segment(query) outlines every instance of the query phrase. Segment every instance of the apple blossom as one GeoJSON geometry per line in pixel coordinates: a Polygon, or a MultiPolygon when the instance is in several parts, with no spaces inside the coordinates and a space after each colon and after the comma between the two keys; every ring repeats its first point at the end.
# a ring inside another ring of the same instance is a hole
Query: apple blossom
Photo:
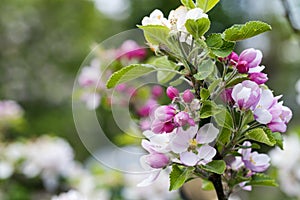
{"type": "Polygon", "coordinates": [[[247,141],[243,143],[243,146],[247,147],[248,146],[249,148],[241,150],[242,156],[242,160],[244,163],[246,168],[250,169],[253,172],[262,172],[266,170],[270,165],[270,157],[266,154],[260,154],[257,152],[251,152],[252,149],[249,147],[251,147],[251,143],[247,141]]]}
{"type": "Polygon", "coordinates": [[[191,126],[195,126],[195,121],[190,116],[187,112],[182,111],[178,113],[177,113],[174,118],[175,125],[176,123],[179,126],[184,126],[188,124],[191,126]]]}
{"type": "Polygon", "coordinates": [[[151,25],[161,25],[166,26],[170,28],[170,24],[168,20],[166,19],[161,11],[157,9],[155,9],[150,15],[149,17],[144,17],[142,21],[142,25],[144,26],[151,25]]]}
{"type": "Polygon", "coordinates": [[[219,131],[213,124],[209,123],[204,125],[198,131],[198,126],[191,127],[186,130],[179,128],[174,136],[171,140],[170,145],[171,150],[176,153],[180,153],[180,161],[184,164],[188,166],[193,166],[199,163],[205,164],[211,161],[216,154],[216,150],[212,147],[208,145],[210,143],[214,141],[218,135],[219,131]],[[197,145],[200,144],[200,147],[197,145]]]}
{"type": "Polygon", "coordinates": [[[242,110],[246,110],[251,108],[255,108],[260,98],[261,92],[259,87],[255,82],[247,80],[244,81],[234,86],[232,92],[232,97],[235,102],[236,106],[237,106],[242,110]]]}
{"type": "Polygon", "coordinates": [[[254,68],[258,66],[261,62],[262,58],[262,53],[260,50],[256,50],[253,48],[249,48],[251,49],[247,49],[242,52],[239,57],[237,67],[240,73],[246,73],[248,72],[250,68],[254,68]]]}

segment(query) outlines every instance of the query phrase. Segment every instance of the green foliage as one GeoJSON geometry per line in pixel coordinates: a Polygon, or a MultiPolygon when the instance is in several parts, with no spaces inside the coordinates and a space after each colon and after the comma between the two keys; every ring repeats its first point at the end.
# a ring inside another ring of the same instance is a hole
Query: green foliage
{"type": "Polygon", "coordinates": [[[216,4],[221,0],[196,0],[196,3],[197,7],[202,8],[205,13],[209,11],[214,7],[216,6],[216,4]]]}
{"type": "Polygon", "coordinates": [[[182,169],[180,169],[178,165],[174,164],[172,166],[172,170],[170,174],[170,184],[169,191],[179,189],[186,181],[190,176],[192,172],[195,169],[192,167],[186,167],[182,169]]]}
{"type": "Polygon", "coordinates": [[[278,132],[274,132],[273,135],[273,136],[276,141],[276,145],[282,149],[283,151],[283,139],[282,134],[278,132]]]}
{"type": "Polygon", "coordinates": [[[231,115],[228,110],[224,107],[223,106],[219,106],[219,110],[220,110],[218,113],[213,116],[217,124],[221,127],[226,128],[230,130],[232,130],[234,123],[233,124],[233,119],[231,115]]]}
{"type": "Polygon", "coordinates": [[[276,141],[274,137],[273,136],[271,131],[265,131],[264,129],[260,128],[257,128],[250,130],[245,134],[246,138],[252,140],[269,145],[270,146],[274,146],[276,143],[276,141]]]}
{"type": "Polygon", "coordinates": [[[106,84],[107,88],[112,88],[119,84],[129,81],[147,74],[156,70],[154,66],[153,65],[145,64],[134,64],[123,68],[120,70],[112,74],[106,84]]]}
{"type": "Polygon", "coordinates": [[[214,33],[210,35],[209,35],[207,39],[206,38],[206,43],[207,45],[210,49],[213,54],[218,57],[225,57],[229,55],[233,50],[235,46],[235,42],[227,41],[223,39],[221,34],[219,33],[214,33]]]}
{"type": "MultiPolygon", "coordinates": [[[[158,68],[162,69],[177,70],[178,68],[178,67],[175,63],[168,60],[167,56],[163,56],[161,57],[155,58],[150,61],[149,64],[151,64],[158,68]]],[[[162,71],[158,71],[157,74],[157,79],[159,83],[166,83],[173,79],[176,74],[177,73],[172,72],[162,71]]]]}
{"type": "Polygon", "coordinates": [[[226,168],[226,164],[224,160],[214,160],[210,162],[205,165],[202,166],[203,169],[209,172],[215,173],[218,174],[223,174],[226,168]]]}
{"type": "Polygon", "coordinates": [[[247,78],[248,75],[240,74],[234,78],[228,82],[227,81],[226,88],[234,87],[232,86],[234,86],[239,83],[243,82],[244,80],[248,80],[248,76],[247,78]]]}
{"type": "Polygon", "coordinates": [[[181,0],[182,5],[183,5],[188,8],[191,9],[195,8],[196,6],[193,0],[181,0]]]}
{"type": "Polygon", "coordinates": [[[205,88],[203,88],[200,90],[200,94],[201,100],[207,100],[210,95],[209,90],[205,88]]]}
{"type": "Polygon", "coordinates": [[[190,19],[188,19],[185,24],[185,26],[187,30],[195,39],[199,39],[209,30],[210,26],[210,20],[207,18],[201,18],[196,20],[190,19]]]}
{"type": "Polygon", "coordinates": [[[161,25],[147,25],[145,26],[137,26],[144,31],[144,35],[147,42],[153,45],[168,44],[168,39],[170,30],[168,27],[161,25]]]}
{"type": "Polygon", "coordinates": [[[200,118],[203,119],[210,117],[219,113],[222,112],[222,108],[221,110],[213,101],[205,100],[206,101],[202,101],[202,105],[200,111],[200,118]]]}
{"type": "Polygon", "coordinates": [[[266,186],[270,186],[277,187],[278,185],[275,180],[271,177],[265,174],[261,173],[256,173],[258,174],[253,175],[250,181],[245,184],[248,185],[253,185],[266,186]]]}
{"type": "Polygon", "coordinates": [[[203,80],[210,76],[213,72],[215,68],[215,63],[210,59],[204,61],[199,65],[198,69],[198,73],[193,76],[198,80],[203,80]]]}
{"type": "Polygon", "coordinates": [[[223,34],[225,40],[233,41],[237,41],[247,39],[253,37],[257,35],[271,30],[271,26],[266,23],[259,21],[250,21],[245,24],[235,25],[225,30],[223,34]]]}
{"type": "Polygon", "coordinates": [[[220,131],[218,138],[218,141],[223,145],[225,145],[230,141],[232,132],[228,129],[226,128],[221,128],[220,131]]]}

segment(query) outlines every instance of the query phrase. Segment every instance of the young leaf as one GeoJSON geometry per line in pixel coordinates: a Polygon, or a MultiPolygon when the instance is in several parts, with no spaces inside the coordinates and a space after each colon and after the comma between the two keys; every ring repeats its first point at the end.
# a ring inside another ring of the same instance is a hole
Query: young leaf
{"type": "Polygon", "coordinates": [[[213,116],[217,124],[221,127],[226,128],[230,130],[232,130],[233,126],[233,119],[231,115],[228,110],[224,107],[223,106],[219,106],[219,110],[221,111],[213,116]]]}
{"type": "Polygon", "coordinates": [[[144,35],[147,42],[153,44],[151,45],[168,44],[168,38],[170,30],[168,27],[161,25],[148,25],[144,26],[137,26],[144,31],[144,35]]]}
{"type": "Polygon", "coordinates": [[[194,2],[192,1],[194,0],[181,0],[182,5],[183,5],[188,8],[191,9],[195,8],[196,6],[194,2]]]}
{"type": "Polygon", "coordinates": [[[249,139],[262,143],[266,144],[270,146],[274,146],[276,144],[276,140],[275,139],[272,135],[272,132],[267,131],[263,131],[265,130],[261,128],[256,128],[246,132],[246,134],[245,135],[247,139],[249,139]]]}
{"type": "Polygon", "coordinates": [[[134,64],[125,67],[118,71],[112,74],[106,84],[107,89],[112,88],[119,84],[129,81],[147,74],[156,70],[156,69],[153,65],[145,64],[134,64]]]}
{"type": "Polygon", "coordinates": [[[227,56],[233,51],[235,46],[235,42],[231,42],[229,41],[223,40],[223,45],[219,48],[211,48],[212,53],[218,57],[222,57],[223,58],[227,56]]]}
{"type": "Polygon", "coordinates": [[[175,164],[172,166],[172,170],[170,174],[170,182],[169,191],[179,189],[186,181],[189,177],[191,173],[194,169],[193,167],[189,167],[187,168],[181,169],[176,165],[175,164]]]}
{"type": "Polygon", "coordinates": [[[208,86],[209,93],[213,93],[218,85],[221,83],[222,79],[220,78],[215,80],[209,85],[209,88],[208,86]]]}
{"type": "Polygon", "coordinates": [[[215,33],[211,34],[207,37],[206,42],[207,46],[211,48],[218,48],[222,47],[223,43],[223,39],[221,34],[219,33],[215,33]]]}
{"type": "Polygon", "coordinates": [[[231,135],[232,134],[230,130],[226,128],[224,128],[222,127],[220,131],[220,133],[218,137],[218,141],[222,143],[224,145],[225,145],[230,141],[231,135]]]}
{"type": "Polygon", "coordinates": [[[207,100],[206,100],[202,102],[202,105],[200,111],[200,118],[202,119],[210,117],[217,114],[218,113],[222,111],[214,102],[207,100]]]}
{"type": "Polygon", "coordinates": [[[274,137],[276,141],[276,145],[279,147],[281,147],[279,148],[283,150],[283,138],[281,134],[282,133],[276,132],[273,133],[273,137],[274,137]]]}
{"type": "Polygon", "coordinates": [[[193,76],[198,80],[202,80],[206,79],[209,75],[211,75],[214,70],[215,66],[215,63],[210,59],[204,61],[199,65],[198,69],[198,73],[193,76]]]}
{"type": "MultiPolygon", "coordinates": [[[[163,56],[154,59],[149,62],[149,64],[151,64],[160,69],[166,69],[175,70],[179,67],[176,64],[168,60],[167,56],[163,56]]],[[[158,71],[157,74],[157,79],[159,83],[166,83],[173,79],[176,74],[176,73],[164,71],[158,71]]]]}
{"type": "Polygon", "coordinates": [[[208,90],[209,89],[203,88],[200,90],[200,94],[201,100],[207,100],[210,94],[208,90]]]}
{"type": "Polygon", "coordinates": [[[206,191],[213,190],[214,188],[214,187],[211,181],[203,179],[202,180],[202,189],[206,191]]]}
{"type": "Polygon", "coordinates": [[[209,30],[210,26],[210,20],[207,18],[201,18],[196,20],[190,19],[188,19],[185,24],[185,26],[187,30],[194,38],[198,39],[202,36],[209,30]]]}
{"type": "Polygon", "coordinates": [[[234,25],[231,27],[225,30],[223,34],[224,34],[224,39],[226,40],[233,41],[237,41],[242,40],[253,37],[257,35],[271,30],[271,26],[266,23],[259,21],[251,21],[244,24],[234,25]]]}
{"type": "Polygon", "coordinates": [[[278,185],[274,179],[269,176],[265,174],[260,173],[256,173],[258,174],[253,175],[250,181],[245,184],[247,185],[251,185],[268,186],[274,186],[274,187],[278,186],[278,185]]]}
{"type": "Polygon", "coordinates": [[[201,8],[205,13],[212,9],[220,0],[196,0],[196,3],[197,7],[201,8]]]}
{"type": "Polygon", "coordinates": [[[218,174],[223,174],[226,168],[226,164],[225,161],[221,160],[214,160],[210,162],[205,165],[202,166],[203,169],[209,172],[212,172],[218,174]]]}

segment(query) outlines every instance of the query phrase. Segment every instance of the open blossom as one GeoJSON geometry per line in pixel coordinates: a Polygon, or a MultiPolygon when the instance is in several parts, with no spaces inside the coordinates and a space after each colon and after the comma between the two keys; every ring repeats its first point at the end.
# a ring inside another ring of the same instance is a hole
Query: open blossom
{"type": "Polygon", "coordinates": [[[261,89],[261,96],[259,101],[257,105],[253,110],[254,116],[256,120],[257,121],[262,124],[266,124],[273,132],[279,131],[277,132],[285,132],[286,130],[287,124],[290,120],[292,116],[292,112],[288,107],[281,105],[284,103],[280,102],[277,101],[280,97],[274,97],[272,91],[268,89],[261,89]]]}
{"type": "Polygon", "coordinates": [[[149,17],[144,17],[142,21],[142,25],[144,26],[149,25],[161,25],[165,26],[170,27],[170,24],[168,20],[166,19],[161,11],[157,9],[155,9],[150,15],[149,17]]]}
{"type": "Polygon", "coordinates": [[[249,108],[254,108],[257,104],[260,98],[261,92],[260,88],[259,87],[255,82],[247,80],[244,81],[234,86],[234,87],[232,91],[232,97],[239,109],[244,110],[251,109],[249,108]]]}
{"type": "Polygon", "coordinates": [[[203,125],[198,131],[198,126],[191,127],[186,130],[179,128],[174,136],[170,142],[170,147],[173,152],[180,154],[180,161],[184,164],[188,166],[194,166],[200,163],[205,164],[211,161],[216,154],[216,150],[208,144],[214,141],[219,133],[219,130],[213,126],[214,125],[210,123],[203,125]]]}
{"type": "Polygon", "coordinates": [[[260,154],[257,152],[251,152],[252,149],[250,147],[251,147],[251,143],[247,141],[243,143],[243,146],[249,146],[249,148],[245,149],[242,149],[241,154],[242,152],[242,160],[244,163],[246,168],[250,169],[253,172],[262,172],[266,170],[267,170],[270,165],[270,157],[266,154],[260,154]]]}

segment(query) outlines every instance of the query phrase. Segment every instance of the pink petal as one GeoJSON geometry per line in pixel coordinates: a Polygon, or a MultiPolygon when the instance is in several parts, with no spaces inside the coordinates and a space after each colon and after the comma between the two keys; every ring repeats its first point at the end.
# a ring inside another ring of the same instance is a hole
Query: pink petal
{"type": "Polygon", "coordinates": [[[198,132],[197,135],[196,139],[198,143],[202,144],[206,144],[211,142],[215,140],[217,137],[219,133],[219,131],[212,123],[208,123],[201,127],[198,132]]]}
{"type": "Polygon", "coordinates": [[[199,159],[199,157],[195,154],[192,152],[184,152],[180,154],[180,159],[182,163],[188,166],[194,166],[198,163],[199,159]]]}

